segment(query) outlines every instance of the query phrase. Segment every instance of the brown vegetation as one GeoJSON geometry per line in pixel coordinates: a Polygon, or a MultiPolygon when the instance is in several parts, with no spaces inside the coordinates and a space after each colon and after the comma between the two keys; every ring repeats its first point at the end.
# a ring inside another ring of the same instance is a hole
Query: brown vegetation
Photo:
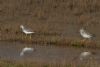
{"type": "Polygon", "coordinates": [[[0,66],[3,67],[99,67],[100,65],[99,63],[94,60],[90,60],[86,62],[76,63],[78,62],[69,62],[71,63],[64,62],[60,63],[60,64],[55,62],[53,63],[48,63],[40,62],[40,63],[28,61],[29,60],[25,61],[21,61],[23,60],[17,61],[13,61],[1,59],[0,62],[0,66]]]}
{"type": "MultiPolygon", "coordinates": [[[[100,5],[100,0],[0,0],[0,40],[3,41],[17,41],[29,43],[35,43],[52,45],[67,46],[81,47],[90,48],[99,48],[100,46],[99,44],[96,44],[96,42],[91,40],[82,41],[82,40],[78,33],[80,27],[84,26],[88,28],[92,26],[93,28],[97,27],[96,30],[99,30],[100,26],[100,5]],[[36,33],[32,35],[32,39],[31,40],[29,36],[24,35],[21,31],[20,27],[18,27],[22,24],[30,28],[34,31],[36,32],[36,33]],[[74,34],[77,36],[74,39],[74,34]],[[71,33],[66,33],[69,32],[71,33]],[[77,33],[73,33],[76,32],[77,32],[77,33]]],[[[14,62],[9,63],[5,61],[0,61],[0,66],[3,67],[37,67],[36,64],[30,63],[28,64],[24,63],[12,63],[14,62]]],[[[77,66],[73,64],[69,64],[64,66],[65,67],[99,67],[99,65],[100,64],[95,64],[94,61],[92,62],[87,63],[87,66],[84,66],[84,64],[80,66],[77,66]],[[94,65],[98,65],[98,66],[94,66],[94,65]]],[[[52,67],[52,65],[49,65],[49,64],[41,66],[39,63],[40,67],[52,67]]],[[[60,67],[58,63],[58,66],[53,66],[56,67],[60,67]]],[[[94,32],[95,30],[91,30],[94,32]]]]}
{"type": "MultiPolygon", "coordinates": [[[[0,3],[0,38],[1,42],[3,40],[14,41],[18,41],[30,43],[30,42],[32,43],[49,44],[65,45],[69,46],[67,45],[75,46],[80,45],[84,47],[85,46],[90,46],[92,45],[89,45],[93,43],[92,47],[96,46],[97,47],[95,43],[93,42],[90,43],[90,40],[89,42],[85,41],[86,42],[81,42],[79,35],[75,40],[74,38],[73,40],[73,36],[69,35],[62,35],[65,33],[71,30],[67,27],[70,27],[74,29],[78,29],[76,30],[79,31],[78,27],[79,28],[83,26],[87,26],[88,29],[88,27],[93,24],[93,25],[95,24],[99,25],[99,16],[96,15],[99,14],[100,10],[100,7],[99,0],[47,0],[22,0],[18,1],[14,0],[1,0],[0,3]],[[29,39],[29,36],[26,37],[21,31],[22,30],[18,27],[22,24],[28,27],[30,27],[33,31],[37,32],[36,33],[32,35],[32,39],[29,39]],[[70,36],[70,38],[68,37],[66,36],[70,36]],[[86,25],[90,25],[88,26],[86,25]]],[[[73,33],[74,32],[70,33],[73,34],[73,33]]],[[[80,35],[78,33],[76,34],[80,35]]]]}

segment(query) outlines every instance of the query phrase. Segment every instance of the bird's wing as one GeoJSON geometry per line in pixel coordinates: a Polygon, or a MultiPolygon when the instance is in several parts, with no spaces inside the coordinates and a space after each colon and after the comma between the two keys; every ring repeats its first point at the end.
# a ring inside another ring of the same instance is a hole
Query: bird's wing
{"type": "Polygon", "coordinates": [[[33,29],[24,29],[28,32],[32,32],[35,33],[31,30],[33,29]]]}
{"type": "Polygon", "coordinates": [[[84,29],[84,33],[90,36],[92,36],[92,34],[91,34],[85,30],[84,29]]]}

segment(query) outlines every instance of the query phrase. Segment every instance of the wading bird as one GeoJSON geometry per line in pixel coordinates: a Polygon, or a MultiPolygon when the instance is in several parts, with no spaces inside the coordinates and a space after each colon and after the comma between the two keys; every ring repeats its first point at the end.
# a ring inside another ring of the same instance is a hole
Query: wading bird
{"type": "Polygon", "coordinates": [[[93,37],[92,34],[91,34],[87,32],[82,28],[81,30],[80,28],[80,33],[83,38],[89,39],[93,37]]]}
{"type": "Polygon", "coordinates": [[[87,39],[91,39],[95,36],[94,35],[87,32],[85,32],[87,31],[83,29],[85,28],[81,28],[80,31],[80,35],[84,38],[83,42],[87,39]]]}
{"type": "Polygon", "coordinates": [[[34,32],[30,29],[25,28],[23,25],[20,25],[20,29],[21,28],[23,33],[27,35],[25,36],[30,35],[30,40],[31,38],[31,34],[36,33],[34,32]]]}
{"type": "Polygon", "coordinates": [[[24,47],[20,53],[20,56],[23,56],[25,52],[33,52],[34,50],[34,48],[25,47],[25,49],[24,47]]]}

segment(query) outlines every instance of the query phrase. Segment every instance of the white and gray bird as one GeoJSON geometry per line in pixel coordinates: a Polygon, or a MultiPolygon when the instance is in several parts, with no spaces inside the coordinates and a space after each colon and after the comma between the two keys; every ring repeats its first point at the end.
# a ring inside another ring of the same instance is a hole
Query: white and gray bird
{"type": "Polygon", "coordinates": [[[93,35],[87,32],[82,28],[81,27],[80,32],[81,36],[86,39],[89,39],[93,37],[93,35]]]}
{"type": "Polygon", "coordinates": [[[26,34],[26,35],[36,33],[34,32],[30,29],[26,28],[22,25],[20,25],[20,27],[22,30],[22,32],[26,34]]]}
{"type": "Polygon", "coordinates": [[[88,59],[92,54],[91,52],[85,51],[87,52],[83,52],[81,53],[79,59],[80,57],[80,60],[88,59]]]}
{"type": "Polygon", "coordinates": [[[26,47],[25,48],[24,47],[20,53],[20,56],[23,56],[25,52],[33,52],[34,50],[34,48],[26,47]]]}

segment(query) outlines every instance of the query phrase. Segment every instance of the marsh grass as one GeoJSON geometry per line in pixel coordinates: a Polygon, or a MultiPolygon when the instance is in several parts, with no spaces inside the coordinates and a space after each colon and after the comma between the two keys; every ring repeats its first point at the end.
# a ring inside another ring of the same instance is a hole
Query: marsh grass
{"type": "MultiPolygon", "coordinates": [[[[83,41],[79,39],[80,40],[67,38],[66,37],[62,37],[60,32],[65,29],[67,29],[67,25],[75,25],[80,27],[86,25],[88,21],[89,24],[98,25],[100,20],[97,18],[99,18],[100,6],[100,0],[13,0],[9,0],[9,3],[8,0],[1,0],[0,3],[1,3],[0,16],[0,41],[11,41],[9,42],[17,41],[27,43],[45,44],[49,45],[62,46],[68,46],[80,48],[100,48],[100,45],[93,41],[83,41]],[[21,24],[28,25],[32,30],[36,32],[37,33],[32,35],[32,39],[29,38],[29,36],[25,37],[25,36],[21,31],[19,27],[21,24]]],[[[100,64],[94,61],[88,61],[87,63],[78,65],[77,64],[72,62],[68,64],[69,63],[65,63],[63,66],[59,64],[54,65],[54,64],[33,63],[25,62],[18,62],[14,61],[0,60],[0,67],[100,67],[100,64]]],[[[64,30],[66,31],[68,30],[64,30]]]]}
{"type": "Polygon", "coordinates": [[[8,35],[10,36],[7,35],[1,38],[1,41],[8,41],[12,42],[15,41],[16,42],[17,41],[25,43],[30,43],[39,44],[43,45],[41,44],[45,45],[44,44],[48,45],[63,46],[70,46],[79,48],[83,47],[81,48],[100,48],[100,46],[98,44],[97,45],[95,41],[91,40],[86,40],[82,41],[84,40],[69,38],[63,37],[59,34],[55,33],[48,33],[50,32],[47,33],[45,32],[41,34],[37,34],[37,33],[32,35],[32,37],[30,40],[30,35],[26,36],[26,35],[22,33],[15,35],[8,35]]]}
{"type": "MultiPolygon", "coordinates": [[[[39,1],[34,0],[34,1],[29,0],[23,1],[25,0],[18,1],[14,0],[14,2],[10,1],[4,1],[2,0],[2,3],[5,5],[1,5],[1,8],[3,9],[0,9],[1,13],[0,12],[1,16],[0,21],[1,19],[0,26],[0,40],[3,41],[18,41],[28,43],[45,44],[49,45],[64,46],[82,47],[89,47],[93,48],[97,47],[99,48],[100,46],[94,42],[86,41],[82,42],[81,40],[76,40],[68,38],[67,38],[60,36],[64,33],[62,32],[66,33],[64,32],[68,30],[66,30],[68,25],[75,26],[75,25],[80,27],[85,25],[89,22],[86,21],[93,21],[88,23],[90,24],[93,23],[93,24],[97,24],[99,21],[99,19],[95,18],[94,19],[94,14],[100,12],[100,7],[99,0],[47,0],[49,1],[43,0],[44,1],[38,0],[39,1]],[[22,24],[25,25],[32,29],[32,30],[36,32],[36,33],[32,35],[32,39],[29,38],[29,36],[25,37],[25,36],[22,32],[20,28],[21,23],[22,24]],[[10,3],[10,7],[9,5],[10,3]],[[93,13],[93,17],[92,15],[93,13]],[[5,7],[6,6],[8,7],[5,7]],[[63,32],[62,31],[63,29],[63,32]]],[[[98,17],[97,15],[96,17],[98,17]]]]}
{"type": "Polygon", "coordinates": [[[97,61],[93,60],[89,60],[86,62],[82,62],[81,60],[81,63],[74,62],[72,61],[69,63],[66,62],[62,63],[64,62],[60,63],[55,63],[57,62],[51,63],[40,62],[26,61],[21,61],[23,60],[15,61],[7,60],[1,59],[0,62],[0,67],[99,67],[100,65],[97,61]]]}

